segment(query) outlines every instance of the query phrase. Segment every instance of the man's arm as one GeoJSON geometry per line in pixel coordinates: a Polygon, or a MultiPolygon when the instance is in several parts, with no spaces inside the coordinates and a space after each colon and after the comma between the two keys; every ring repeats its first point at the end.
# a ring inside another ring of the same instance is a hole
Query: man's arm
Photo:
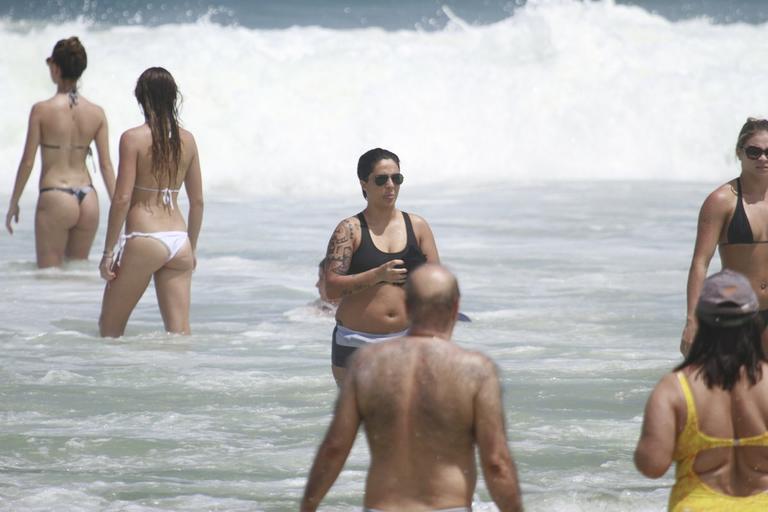
{"type": "Polygon", "coordinates": [[[315,511],[341,471],[355,440],[360,422],[355,389],[355,357],[347,375],[344,380],[336,406],[333,418],[323,441],[319,448],[308,478],[300,508],[301,512],[311,512],[315,511]]]}
{"type": "Polygon", "coordinates": [[[475,399],[475,418],[474,425],[477,444],[484,478],[492,498],[501,512],[518,512],[523,510],[521,497],[516,468],[507,444],[501,398],[501,390],[495,366],[490,360],[484,359],[484,376],[478,393],[475,399]]]}

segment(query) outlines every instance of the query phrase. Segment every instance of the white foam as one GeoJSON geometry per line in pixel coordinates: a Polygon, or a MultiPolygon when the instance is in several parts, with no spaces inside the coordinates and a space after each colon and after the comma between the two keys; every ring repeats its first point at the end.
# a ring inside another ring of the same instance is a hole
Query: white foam
{"type": "MultiPolygon", "coordinates": [[[[301,26],[283,30],[259,30],[213,24],[206,19],[184,25],[96,27],[80,22],[30,27],[19,22],[0,20],[0,45],[15,49],[0,58],[1,85],[0,106],[7,120],[0,129],[0,157],[9,171],[19,161],[30,104],[53,93],[43,59],[62,35],[79,34],[89,52],[89,67],[82,80],[82,93],[105,107],[110,118],[114,160],[120,132],[143,121],[132,95],[136,78],[147,66],[164,65],[174,74],[185,96],[182,120],[197,135],[207,190],[236,196],[284,194],[356,194],[355,163],[361,151],[377,145],[398,151],[408,183],[425,184],[469,176],[479,181],[562,179],[641,179],[720,180],[736,172],[732,149],[738,129],[748,115],[760,114],[764,86],[753,74],[762,67],[761,48],[766,27],[742,24],[714,25],[705,18],[673,23],[635,7],[602,2],[532,1],[510,18],[487,26],[470,26],[455,19],[438,32],[327,29],[301,26]]],[[[12,187],[13,172],[7,171],[0,184],[5,189],[12,187]]]]}

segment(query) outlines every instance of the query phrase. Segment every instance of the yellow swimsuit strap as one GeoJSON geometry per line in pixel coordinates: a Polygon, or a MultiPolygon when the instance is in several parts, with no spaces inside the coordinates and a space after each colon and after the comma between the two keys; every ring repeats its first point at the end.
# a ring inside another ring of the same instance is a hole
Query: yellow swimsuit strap
{"type": "Polygon", "coordinates": [[[710,436],[700,431],[698,421],[698,417],[692,392],[688,381],[683,372],[676,372],[685,398],[687,407],[687,416],[685,428],[679,437],[676,453],[680,458],[694,455],[702,450],[720,447],[747,446],[768,446],[768,432],[754,436],[742,438],[721,438],[710,436]]]}

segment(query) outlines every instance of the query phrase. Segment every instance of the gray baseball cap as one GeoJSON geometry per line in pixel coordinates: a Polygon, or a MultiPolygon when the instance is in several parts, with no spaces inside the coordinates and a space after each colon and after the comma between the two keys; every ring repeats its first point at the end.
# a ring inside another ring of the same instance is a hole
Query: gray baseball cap
{"type": "Polygon", "coordinates": [[[746,277],[728,268],[705,279],[701,295],[696,309],[697,317],[705,323],[714,326],[729,327],[741,325],[752,319],[758,311],[759,305],[757,297],[750,283],[746,277]]]}

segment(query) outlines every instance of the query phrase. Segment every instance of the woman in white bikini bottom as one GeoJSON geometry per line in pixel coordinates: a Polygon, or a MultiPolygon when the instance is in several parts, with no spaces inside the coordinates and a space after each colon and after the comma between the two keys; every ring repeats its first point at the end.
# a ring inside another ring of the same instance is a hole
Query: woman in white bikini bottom
{"type": "Polygon", "coordinates": [[[145,237],[154,239],[165,245],[168,251],[168,255],[166,262],[171,261],[184,246],[188,239],[187,231],[161,231],[159,232],[134,232],[125,234],[120,237],[120,242],[116,258],[117,266],[119,266],[121,261],[124,248],[128,239],[139,237],[145,237]]]}
{"type": "Polygon", "coordinates": [[[99,324],[101,336],[117,337],[123,334],[131,313],[153,278],[159,307],[166,331],[179,334],[191,334],[190,311],[192,273],[196,262],[195,251],[202,222],[203,205],[202,182],[197,148],[193,135],[178,124],[178,92],[174,79],[166,69],[154,67],[144,71],[137,82],[135,96],[145,114],[145,123],[124,132],[120,139],[120,159],[115,196],[110,209],[104,253],[98,270],[106,281],[99,324]],[[177,201],[182,184],[187,195],[189,207],[186,222],[177,201]],[[118,254],[112,253],[115,246],[119,247],[118,254]],[[124,225],[126,234],[120,236],[124,225]]]}

